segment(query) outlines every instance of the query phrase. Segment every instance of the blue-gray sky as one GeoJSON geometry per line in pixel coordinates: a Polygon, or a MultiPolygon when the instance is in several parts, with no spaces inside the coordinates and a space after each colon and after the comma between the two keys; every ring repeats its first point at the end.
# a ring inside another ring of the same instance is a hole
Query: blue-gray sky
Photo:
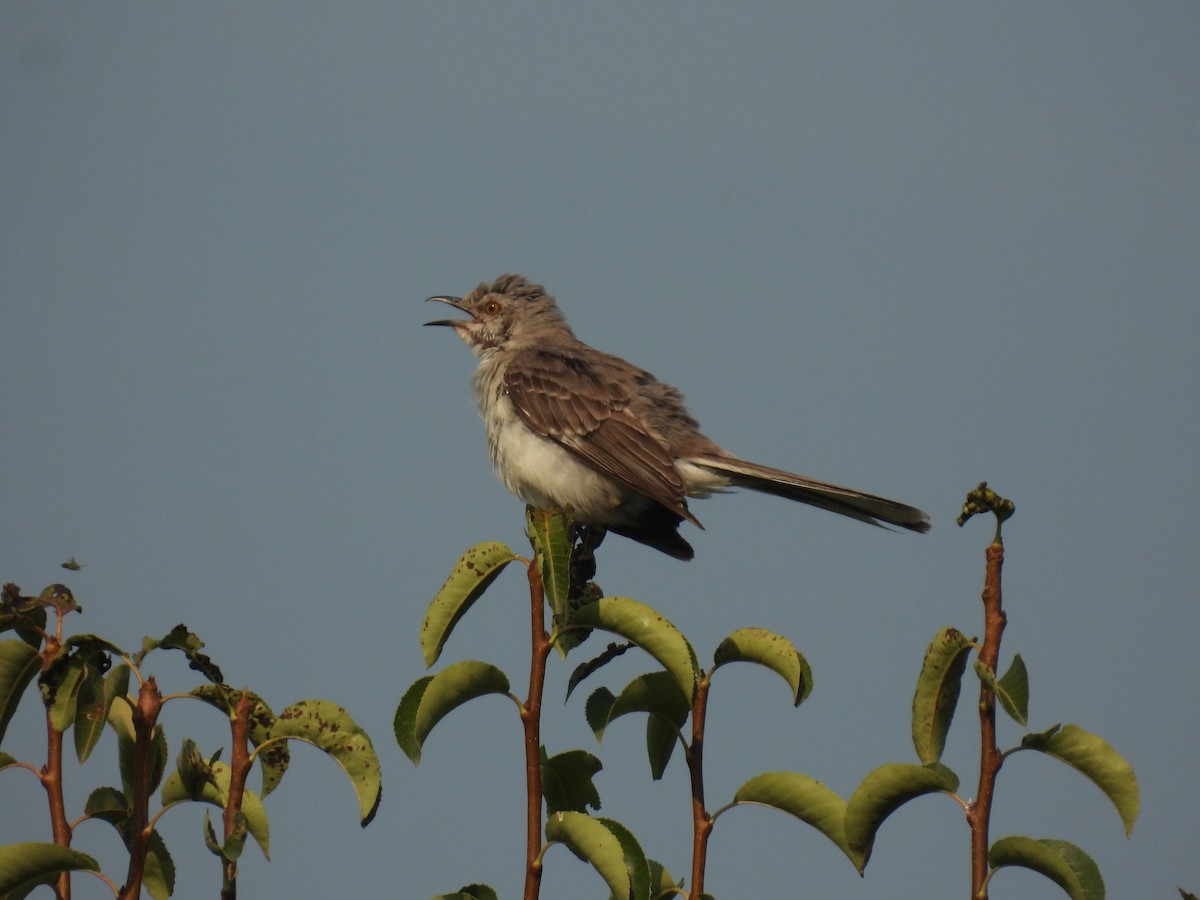
{"type": "MultiPolygon", "coordinates": [[[[0,273],[5,431],[0,577],[32,590],[66,580],[87,610],[70,625],[131,646],[186,621],[235,684],[248,684],[276,706],[318,695],[343,703],[373,736],[384,765],[385,799],[375,823],[360,832],[351,791],[335,765],[303,749],[269,805],[273,862],[247,852],[243,888],[251,895],[427,897],[478,880],[518,896],[522,858],[521,741],[512,703],[480,700],[441,723],[414,770],[390,736],[395,702],[423,669],[415,635],[426,605],[462,549],[491,538],[524,550],[522,507],[492,478],[468,387],[472,357],[448,332],[424,329],[424,300],[515,270],[547,285],[582,338],[681,385],[710,436],[749,458],[896,497],[932,511],[932,535],[891,534],[770,498],[741,494],[697,503],[696,561],[684,565],[614,537],[602,548],[600,584],[660,608],[706,657],[733,628],[760,624],[792,637],[816,670],[812,700],[794,711],[778,678],[748,669],[722,672],[710,706],[709,797],[714,808],[761,770],[803,770],[846,796],[874,765],[913,760],[908,721],[912,688],[926,643],[945,624],[976,634],[987,523],[953,526],[964,492],[984,478],[1018,503],[1008,531],[1006,659],[1020,651],[1032,677],[1031,730],[1072,721],[1107,738],[1138,770],[1144,812],[1131,841],[1100,791],[1058,763],[1020,753],[1002,772],[993,833],[1061,837],[1093,853],[1114,897],[1172,897],[1176,884],[1200,891],[1196,584],[1200,364],[1200,9],[1194,3],[814,4],[43,4],[19,2],[0,8],[0,273]]],[[[707,886],[717,897],[963,897],[968,877],[967,830],[953,802],[927,797],[886,822],[863,880],[824,838],[775,812],[745,808],[717,820],[707,886]]],[[[603,813],[625,822],[674,873],[689,870],[687,781],[677,759],[661,784],[649,781],[639,722],[613,726],[601,750],[603,813]]],[[[524,579],[512,571],[458,627],[444,659],[488,658],[525,683],[524,579]]],[[[186,898],[213,896],[219,883],[195,810],[164,821],[186,898]]],[[[0,818],[0,842],[48,838],[43,797],[28,777],[10,770],[0,780],[0,818]]],[[[552,667],[544,737],[551,751],[595,747],[578,697],[560,705],[567,667],[552,667]]],[[[544,897],[604,896],[600,881],[561,848],[548,856],[544,897]]],[[[228,744],[214,713],[179,702],[164,714],[168,739],[228,744]]],[[[970,785],[976,761],[973,704],[964,701],[945,759],[970,785]]],[[[1010,870],[994,881],[994,897],[1061,897],[1040,877],[1010,870]]],[[[4,749],[33,754],[43,734],[32,706],[21,709],[4,749]]],[[[71,772],[71,792],[117,780],[109,754],[71,772]]],[[[179,661],[153,658],[149,669],[169,691],[196,683],[179,661]]],[[[75,845],[112,858],[115,836],[98,824],[82,828],[75,845]]],[[[647,665],[629,655],[600,680],[615,688],[647,665]]],[[[98,883],[79,880],[76,897],[107,896],[98,883]]]]}

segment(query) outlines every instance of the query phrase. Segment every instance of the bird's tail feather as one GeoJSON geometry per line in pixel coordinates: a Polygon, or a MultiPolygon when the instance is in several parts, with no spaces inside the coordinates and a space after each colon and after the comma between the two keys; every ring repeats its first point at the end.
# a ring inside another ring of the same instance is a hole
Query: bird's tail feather
{"type": "Polygon", "coordinates": [[[916,508],[888,499],[727,456],[700,455],[688,458],[691,462],[728,478],[733,486],[747,488],[801,502],[877,526],[887,524],[922,533],[929,531],[931,526],[928,514],[916,508]]]}

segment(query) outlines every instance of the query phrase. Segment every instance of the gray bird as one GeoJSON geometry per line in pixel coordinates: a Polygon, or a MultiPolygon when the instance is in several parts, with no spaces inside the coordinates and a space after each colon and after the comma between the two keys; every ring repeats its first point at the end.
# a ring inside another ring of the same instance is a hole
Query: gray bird
{"type": "Polygon", "coordinates": [[[692,559],[695,551],[677,530],[684,519],[702,528],[687,506],[688,497],[704,497],[731,487],[743,487],[791,499],[876,525],[885,523],[921,533],[930,529],[927,513],[895,501],[738,459],[702,434],[686,408],[680,391],[630,363],[584,344],[575,337],[551,295],[522,276],[510,274],[480,285],[464,298],[438,295],[427,299],[455,307],[470,318],[426,323],[451,327],[479,358],[473,382],[492,460],[500,479],[513,494],[533,507],[573,507],[576,522],[600,531],[613,531],[680,559],[692,559]]]}

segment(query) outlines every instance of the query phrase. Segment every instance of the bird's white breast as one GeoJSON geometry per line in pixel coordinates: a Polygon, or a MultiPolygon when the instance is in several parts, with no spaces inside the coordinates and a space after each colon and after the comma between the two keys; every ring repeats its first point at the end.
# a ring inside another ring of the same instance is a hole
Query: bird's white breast
{"type": "Polygon", "coordinates": [[[508,490],[526,503],[538,507],[572,505],[578,521],[602,527],[620,522],[626,518],[630,493],[623,485],[585,465],[560,444],[531,430],[520,417],[503,387],[502,371],[485,361],[477,368],[475,385],[480,412],[484,420],[489,450],[496,473],[508,490]]]}

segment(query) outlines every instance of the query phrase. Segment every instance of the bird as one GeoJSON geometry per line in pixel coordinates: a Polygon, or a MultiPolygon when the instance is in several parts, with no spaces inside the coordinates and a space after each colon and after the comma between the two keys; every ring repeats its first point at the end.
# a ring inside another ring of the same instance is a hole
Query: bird
{"type": "Polygon", "coordinates": [[[929,514],[903,503],[740,459],[704,435],[678,389],[619,357],[595,349],[576,338],[553,296],[521,275],[507,274],[480,284],[464,297],[438,295],[426,299],[453,307],[467,317],[424,323],[452,328],[477,357],[473,386],[494,470],[511,493],[532,507],[570,507],[575,523],[597,531],[616,533],[681,560],[692,560],[695,551],[679,530],[684,520],[703,529],[687,501],[740,487],[790,499],[877,526],[890,525],[922,534],[931,528],[929,514]]]}

